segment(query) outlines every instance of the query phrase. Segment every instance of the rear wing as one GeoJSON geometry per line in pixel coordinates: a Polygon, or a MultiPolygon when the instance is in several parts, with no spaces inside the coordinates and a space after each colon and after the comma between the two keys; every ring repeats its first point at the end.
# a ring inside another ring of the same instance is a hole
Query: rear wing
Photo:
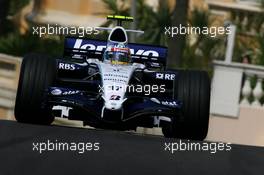
{"type": "MultiPolygon", "coordinates": [[[[95,58],[101,60],[102,60],[104,51],[106,47],[107,42],[102,40],[89,39],[79,38],[67,37],[65,38],[64,49],[64,57],[85,58],[95,58]]],[[[153,67],[163,67],[166,65],[167,51],[167,47],[158,46],[142,44],[129,43],[128,46],[130,49],[132,60],[132,62],[147,64],[153,67]]]]}

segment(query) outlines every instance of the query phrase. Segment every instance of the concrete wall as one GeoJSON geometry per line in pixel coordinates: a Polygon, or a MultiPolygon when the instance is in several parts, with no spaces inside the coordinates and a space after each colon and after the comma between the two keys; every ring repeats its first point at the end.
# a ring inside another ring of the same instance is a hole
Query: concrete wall
{"type": "Polygon", "coordinates": [[[209,133],[208,134],[207,139],[211,141],[218,141],[229,142],[238,144],[253,145],[257,145],[264,146],[264,107],[259,108],[249,107],[241,107],[240,109],[240,113],[238,118],[230,118],[218,116],[211,116],[210,121],[209,133]]]}
{"type": "Polygon", "coordinates": [[[15,100],[16,92],[19,76],[21,60],[21,58],[8,55],[0,53],[0,119],[12,119],[13,117],[13,111],[15,100]],[[7,67],[3,65],[5,65],[10,65],[7,67]],[[9,68],[12,67],[14,68],[9,68]]]}
{"type": "Polygon", "coordinates": [[[70,12],[74,14],[78,14],[82,15],[102,13],[105,12],[105,8],[103,2],[100,0],[81,0],[67,1],[67,3],[65,3],[65,0],[43,0],[43,2],[45,6],[46,9],[49,9],[61,11],[65,11],[70,12]]]}
{"type": "Polygon", "coordinates": [[[7,119],[7,110],[5,108],[1,108],[0,106],[0,119],[7,119]]]}

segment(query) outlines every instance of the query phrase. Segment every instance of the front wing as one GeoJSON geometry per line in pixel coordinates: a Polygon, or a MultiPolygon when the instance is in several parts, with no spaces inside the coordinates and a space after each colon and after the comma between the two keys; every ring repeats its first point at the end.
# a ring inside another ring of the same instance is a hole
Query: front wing
{"type": "Polygon", "coordinates": [[[84,121],[89,120],[96,120],[100,121],[111,120],[118,122],[127,122],[132,121],[138,118],[158,116],[165,116],[171,118],[176,115],[181,110],[182,104],[180,101],[166,98],[137,97],[135,96],[129,98],[124,102],[122,111],[108,111],[104,108],[104,100],[99,96],[82,91],[72,89],[68,88],[52,87],[48,89],[48,98],[45,105],[51,109],[68,109],[67,115],[60,115],[61,117],[68,118],[74,120],[80,120],[84,121]],[[116,115],[113,116],[108,114],[112,112],[116,115]],[[64,106],[60,108],[57,106],[64,106]]]}

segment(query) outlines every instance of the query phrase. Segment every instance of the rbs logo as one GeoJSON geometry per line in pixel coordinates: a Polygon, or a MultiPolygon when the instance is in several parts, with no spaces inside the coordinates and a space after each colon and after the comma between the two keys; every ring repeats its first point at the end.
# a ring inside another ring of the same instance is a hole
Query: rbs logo
{"type": "Polygon", "coordinates": [[[156,73],[156,79],[169,80],[174,80],[175,78],[175,74],[163,73],[156,73]]]}
{"type": "Polygon", "coordinates": [[[59,64],[59,69],[68,70],[75,70],[75,65],[74,64],[60,63],[59,64]]]}

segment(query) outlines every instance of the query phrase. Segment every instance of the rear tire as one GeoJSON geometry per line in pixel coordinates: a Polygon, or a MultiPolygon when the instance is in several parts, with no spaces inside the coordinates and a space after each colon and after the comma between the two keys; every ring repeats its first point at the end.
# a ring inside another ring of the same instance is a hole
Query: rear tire
{"type": "Polygon", "coordinates": [[[172,123],[165,125],[162,129],[163,133],[165,137],[170,137],[184,139],[203,140],[207,137],[209,119],[210,97],[210,82],[208,74],[204,71],[177,71],[178,75],[174,82],[174,97],[172,98],[182,101],[183,105],[181,111],[181,115],[173,117],[172,123]]]}
{"type": "Polygon", "coordinates": [[[38,54],[29,54],[24,57],[22,62],[20,76],[19,80],[16,100],[15,109],[15,117],[18,122],[27,123],[41,124],[46,125],[53,123],[54,117],[51,113],[46,107],[45,102],[47,96],[45,90],[54,83],[56,74],[56,60],[47,56],[38,54]]]}

